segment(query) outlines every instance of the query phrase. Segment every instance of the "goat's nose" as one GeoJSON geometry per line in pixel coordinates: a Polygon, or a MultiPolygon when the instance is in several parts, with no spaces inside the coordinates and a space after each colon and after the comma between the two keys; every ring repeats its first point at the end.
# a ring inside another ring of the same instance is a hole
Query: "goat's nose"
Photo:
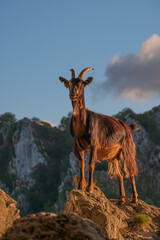
{"type": "Polygon", "coordinates": [[[77,90],[77,87],[74,87],[72,91],[72,94],[75,94],[77,90]]]}

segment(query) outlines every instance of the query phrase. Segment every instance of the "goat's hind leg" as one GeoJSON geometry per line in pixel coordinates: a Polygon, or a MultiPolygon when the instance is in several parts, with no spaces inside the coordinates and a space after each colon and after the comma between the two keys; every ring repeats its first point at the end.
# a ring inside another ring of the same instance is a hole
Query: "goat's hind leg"
{"type": "Polygon", "coordinates": [[[119,189],[120,195],[118,203],[120,205],[124,204],[125,202],[126,197],[125,196],[125,192],[123,180],[123,174],[120,167],[120,160],[119,160],[117,158],[113,159],[114,160],[108,162],[108,169],[110,177],[113,178],[117,176],[119,183],[119,189]]]}
{"type": "Polygon", "coordinates": [[[136,188],[135,179],[133,175],[131,175],[129,176],[132,187],[132,203],[137,203],[138,201],[138,196],[136,188]]]}
{"type": "Polygon", "coordinates": [[[80,171],[80,180],[78,184],[78,189],[83,189],[85,188],[86,182],[84,174],[84,169],[85,165],[84,160],[84,153],[83,151],[79,151],[75,146],[74,151],[74,152],[77,158],[78,158],[80,171]]]}
{"type": "Polygon", "coordinates": [[[117,168],[118,172],[117,170],[117,175],[119,183],[120,198],[119,199],[118,204],[121,205],[125,203],[126,199],[124,186],[123,179],[123,174],[120,168],[119,163],[117,160],[117,168]]]}

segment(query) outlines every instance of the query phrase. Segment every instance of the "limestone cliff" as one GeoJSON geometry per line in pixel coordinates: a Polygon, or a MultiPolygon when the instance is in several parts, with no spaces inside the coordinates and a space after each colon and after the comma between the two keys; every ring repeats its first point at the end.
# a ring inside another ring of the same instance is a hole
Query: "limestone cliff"
{"type": "Polygon", "coordinates": [[[9,171],[11,172],[15,171],[17,178],[17,180],[25,182],[31,181],[32,180],[30,175],[31,175],[33,168],[39,163],[45,162],[44,156],[40,153],[38,147],[35,142],[34,131],[33,123],[32,123],[29,119],[25,118],[19,123],[21,124],[21,128],[16,130],[13,136],[13,141],[15,153],[15,160],[14,158],[15,163],[11,165],[9,171]],[[18,141],[17,142],[17,137],[19,137],[18,141]]]}

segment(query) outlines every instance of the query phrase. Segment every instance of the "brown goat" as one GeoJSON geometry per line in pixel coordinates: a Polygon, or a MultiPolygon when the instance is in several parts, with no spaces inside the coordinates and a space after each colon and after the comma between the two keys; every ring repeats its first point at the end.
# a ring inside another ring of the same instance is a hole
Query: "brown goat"
{"type": "Polygon", "coordinates": [[[137,164],[135,158],[136,157],[135,146],[132,135],[131,130],[135,129],[136,130],[138,129],[137,125],[133,123],[133,124],[129,126],[125,123],[119,119],[107,116],[93,112],[85,108],[84,88],[91,83],[93,79],[92,77],[88,77],[87,80],[83,81],[83,78],[86,72],[94,68],[86,68],[79,74],[78,78],[75,78],[75,73],[73,69],[69,70],[73,73],[70,81],[62,77],[59,77],[59,80],[64,83],[65,87],[69,88],[69,95],[72,102],[73,110],[73,115],[71,119],[70,127],[70,131],[75,141],[74,152],[79,162],[80,172],[80,180],[78,186],[79,189],[83,189],[86,183],[84,173],[84,151],[88,151],[90,155],[89,160],[88,169],[89,177],[89,181],[87,187],[87,191],[92,192],[94,189],[93,179],[93,175],[95,164],[98,160],[97,159],[107,160],[109,173],[111,178],[117,176],[119,181],[120,193],[119,204],[123,204],[125,201],[125,192],[123,182],[123,174],[121,169],[123,164],[126,175],[130,179],[132,187],[132,202],[137,202],[137,194],[134,176],[138,174],[137,164]]]}

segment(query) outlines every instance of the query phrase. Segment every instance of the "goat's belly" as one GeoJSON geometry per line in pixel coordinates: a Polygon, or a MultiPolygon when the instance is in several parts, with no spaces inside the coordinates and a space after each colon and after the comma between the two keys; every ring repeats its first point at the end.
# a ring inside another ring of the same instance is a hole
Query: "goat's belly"
{"type": "Polygon", "coordinates": [[[77,138],[76,141],[76,143],[80,150],[87,151],[89,152],[90,150],[90,145],[88,141],[87,140],[87,139],[80,137],[82,138],[77,138]]]}
{"type": "Polygon", "coordinates": [[[114,144],[114,145],[104,148],[98,148],[97,154],[97,158],[99,159],[106,160],[114,159],[114,158],[118,157],[119,153],[120,155],[121,149],[121,145],[119,144],[114,144]]]}

